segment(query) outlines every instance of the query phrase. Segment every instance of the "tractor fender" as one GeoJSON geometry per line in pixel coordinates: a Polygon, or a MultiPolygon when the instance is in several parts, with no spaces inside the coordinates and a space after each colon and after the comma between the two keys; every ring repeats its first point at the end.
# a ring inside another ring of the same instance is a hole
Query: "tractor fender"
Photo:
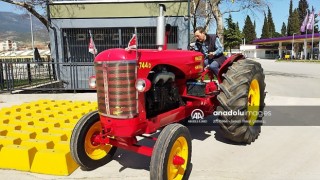
{"type": "Polygon", "coordinates": [[[235,54],[226,59],[224,63],[221,66],[218,73],[218,77],[217,78],[219,83],[223,83],[222,82],[224,79],[223,74],[227,72],[228,71],[228,67],[232,65],[234,61],[235,63],[236,61],[245,59],[245,56],[241,54],[235,54]]]}
{"type": "Polygon", "coordinates": [[[171,72],[163,72],[156,74],[157,75],[153,78],[152,83],[154,84],[158,83],[159,80],[163,80],[164,82],[162,83],[166,83],[169,79],[172,79],[174,82],[175,78],[175,74],[171,72]]]}

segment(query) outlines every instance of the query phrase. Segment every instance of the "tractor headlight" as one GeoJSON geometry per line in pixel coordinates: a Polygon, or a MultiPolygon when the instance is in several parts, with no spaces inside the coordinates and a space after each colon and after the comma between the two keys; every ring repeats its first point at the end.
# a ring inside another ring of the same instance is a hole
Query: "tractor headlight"
{"type": "Polygon", "coordinates": [[[148,79],[144,78],[140,78],[136,80],[135,86],[138,92],[145,92],[149,90],[151,86],[151,83],[148,79]]]}
{"type": "Polygon", "coordinates": [[[93,89],[97,88],[96,87],[96,76],[91,76],[89,79],[89,87],[93,89]]]}

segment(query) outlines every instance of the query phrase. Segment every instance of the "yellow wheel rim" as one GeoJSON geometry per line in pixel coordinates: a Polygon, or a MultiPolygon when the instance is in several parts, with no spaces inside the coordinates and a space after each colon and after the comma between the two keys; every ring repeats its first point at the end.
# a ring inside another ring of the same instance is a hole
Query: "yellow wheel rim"
{"type": "Polygon", "coordinates": [[[187,141],[185,137],[179,137],[174,143],[171,149],[168,161],[168,165],[167,169],[168,175],[168,180],[180,180],[182,179],[186,169],[188,160],[188,146],[187,141]],[[173,162],[173,160],[176,155],[179,156],[184,159],[184,163],[181,165],[175,165],[173,162]]]}
{"type": "Polygon", "coordinates": [[[102,130],[101,126],[100,121],[98,121],[91,126],[87,133],[85,138],[85,142],[84,146],[86,154],[92,159],[94,160],[98,160],[104,158],[109,152],[112,146],[113,145],[105,145],[101,144],[97,145],[94,145],[92,141],[94,135],[98,135],[101,131],[102,130]]]}
{"type": "Polygon", "coordinates": [[[260,90],[259,83],[257,79],[253,79],[250,84],[250,87],[248,97],[248,120],[250,125],[253,126],[257,119],[258,119],[260,104],[260,90]]]}

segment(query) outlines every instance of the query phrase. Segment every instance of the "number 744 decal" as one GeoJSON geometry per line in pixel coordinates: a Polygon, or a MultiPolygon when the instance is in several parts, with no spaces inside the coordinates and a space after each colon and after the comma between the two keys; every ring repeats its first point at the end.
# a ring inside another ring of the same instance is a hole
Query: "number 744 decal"
{"type": "Polygon", "coordinates": [[[142,69],[151,68],[151,63],[147,62],[139,62],[139,69],[142,69]]]}

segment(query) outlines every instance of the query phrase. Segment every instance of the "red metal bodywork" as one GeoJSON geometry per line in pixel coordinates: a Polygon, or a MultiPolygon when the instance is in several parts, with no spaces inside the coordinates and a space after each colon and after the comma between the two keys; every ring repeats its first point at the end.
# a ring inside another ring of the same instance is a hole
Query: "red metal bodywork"
{"type": "MultiPolygon", "coordinates": [[[[145,100],[145,92],[138,93],[138,115],[132,118],[122,119],[104,116],[100,114],[100,120],[104,131],[97,137],[93,138],[94,143],[105,143],[126,149],[131,150],[144,155],[151,156],[153,148],[137,145],[136,136],[140,136],[143,134],[149,134],[153,133],[162,127],[168,124],[180,121],[190,116],[192,111],[195,109],[202,109],[205,115],[212,114],[217,105],[216,94],[209,94],[204,97],[198,97],[187,95],[187,90],[186,81],[189,79],[198,79],[201,75],[203,71],[203,64],[204,60],[202,54],[194,51],[176,50],[165,50],[161,51],[155,50],[145,50],[141,49],[137,50],[113,49],[110,49],[100,53],[95,59],[95,62],[104,62],[135,60],[137,61],[137,78],[148,78],[149,73],[157,66],[161,65],[165,65],[169,71],[174,73],[176,77],[175,82],[179,90],[179,93],[186,103],[185,105],[161,114],[151,118],[147,119],[146,115],[145,100]]],[[[223,79],[222,75],[227,69],[227,68],[232,62],[243,58],[242,56],[238,55],[229,58],[221,67],[219,74],[218,81],[222,83],[223,79]]],[[[216,84],[212,82],[207,84],[206,92],[218,91],[216,84]]]]}

